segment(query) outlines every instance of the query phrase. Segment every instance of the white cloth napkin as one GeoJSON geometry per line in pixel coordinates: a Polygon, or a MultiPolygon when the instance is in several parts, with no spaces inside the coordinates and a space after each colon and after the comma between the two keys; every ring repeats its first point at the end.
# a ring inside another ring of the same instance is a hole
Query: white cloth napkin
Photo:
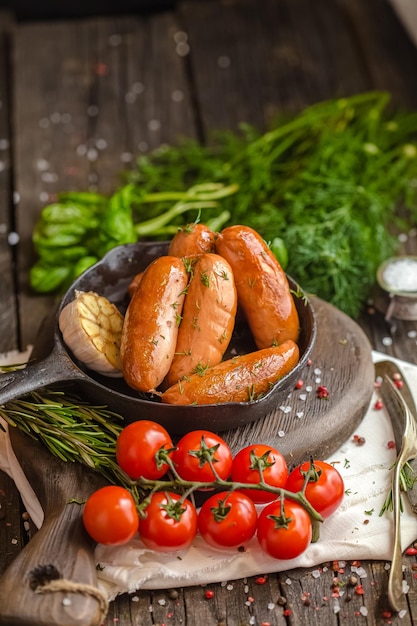
{"type": "MultiPolygon", "coordinates": [[[[121,547],[96,546],[99,586],[111,601],[119,594],[144,589],[160,589],[230,581],[250,576],[288,570],[298,567],[313,567],[334,560],[353,560],[370,559],[390,561],[392,552],[392,514],[378,515],[390,488],[392,472],[391,467],[396,457],[396,451],[387,444],[394,439],[391,423],[385,410],[375,410],[374,405],[378,395],[374,392],[367,413],[352,437],[326,460],[336,463],[345,481],[346,494],[341,508],[322,524],[320,541],[310,546],[300,558],[284,561],[271,558],[262,552],[255,537],[249,544],[245,552],[234,550],[218,550],[208,547],[199,536],[188,550],[180,553],[164,554],[147,549],[138,538],[121,547]],[[355,433],[366,440],[362,446],[358,446],[353,437],[355,433]]],[[[42,522],[43,512],[15,457],[7,434],[0,432],[0,467],[14,479],[27,509],[35,524],[39,526],[42,522]]],[[[408,500],[404,497],[404,509],[401,520],[403,550],[417,539],[417,518],[413,515],[408,500]]],[[[417,401],[417,367],[404,361],[396,360],[414,393],[417,401]]],[[[386,355],[373,352],[374,361],[385,359],[386,355]]]]}

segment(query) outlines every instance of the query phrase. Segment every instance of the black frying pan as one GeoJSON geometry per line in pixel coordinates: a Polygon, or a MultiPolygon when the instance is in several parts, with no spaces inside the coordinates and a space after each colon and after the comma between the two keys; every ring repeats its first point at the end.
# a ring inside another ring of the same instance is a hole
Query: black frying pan
{"type": "MultiPolygon", "coordinates": [[[[0,405],[40,388],[56,383],[76,381],[78,390],[91,402],[101,405],[105,404],[112,410],[122,415],[128,423],[143,418],[161,423],[172,434],[181,434],[196,428],[198,423],[204,424],[204,428],[214,431],[223,431],[239,427],[263,417],[275,409],[288,395],[310,356],[316,337],[317,328],[314,311],[309,301],[299,297],[295,298],[301,324],[300,346],[300,360],[296,367],[271,388],[263,397],[250,402],[189,406],[179,406],[163,404],[156,395],[139,393],[131,388],[121,379],[102,376],[88,369],[74,357],[64,343],[58,324],[59,315],[62,309],[75,298],[75,291],[94,291],[110,300],[124,313],[128,303],[127,288],[134,275],[144,270],[152,260],[167,253],[169,243],[144,242],[122,246],[113,249],[99,262],[82,274],[71,286],[63,297],[56,313],[51,352],[47,357],[39,361],[33,360],[23,369],[4,374],[0,378],[0,405]]],[[[256,349],[246,323],[238,318],[231,342],[225,356],[252,351],[256,349]]],[[[291,287],[296,291],[297,285],[289,278],[291,287]]]]}

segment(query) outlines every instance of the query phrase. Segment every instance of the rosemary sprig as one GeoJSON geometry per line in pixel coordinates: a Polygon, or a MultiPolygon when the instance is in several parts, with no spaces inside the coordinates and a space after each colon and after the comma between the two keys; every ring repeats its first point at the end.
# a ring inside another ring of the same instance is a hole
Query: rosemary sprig
{"type": "MultiPolygon", "coordinates": [[[[403,465],[400,474],[400,492],[406,493],[407,491],[412,489],[417,481],[417,477],[414,473],[411,466],[408,462],[403,465]]],[[[382,516],[385,512],[393,511],[392,488],[388,493],[380,511],[379,516],[382,516]]],[[[400,509],[402,513],[403,507],[402,499],[400,499],[400,509]]]]}
{"type": "Polygon", "coordinates": [[[17,427],[25,433],[44,444],[53,455],[66,462],[80,462],[102,474],[111,482],[130,484],[129,480],[116,463],[115,450],[117,437],[124,426],[123,417],[103,406],[93,406],[75,395],[49,389],[45,389],[27,395],[23,398],[12,401],[0,408],[0,416],[12,427],[17,427]]]}

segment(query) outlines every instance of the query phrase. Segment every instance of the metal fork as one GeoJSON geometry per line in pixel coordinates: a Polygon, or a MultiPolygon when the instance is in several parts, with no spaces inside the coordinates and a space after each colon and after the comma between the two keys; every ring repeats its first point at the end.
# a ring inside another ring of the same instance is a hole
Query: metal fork
{"type": "MultiPolygon", "coordinates": [[[[385,372],[381,386],[381,394],[385,403],[389,396],[389,400],[395,398],[397,406],[397,413],[402,414],[403,422],[401,444],[392,478],[392,496],[394,529],[394,543],[392,561],[389,575],[388,588],[388,597],[390,604],[394,610],[399,611],[401,607],[400,604],[403,594],[402,579],[402,560],[400,516],[401,512],[401,498],[400,491],[401,471],[405,463],[417,456],[417,425],[416,420],[408,405],[390,377],[385,372]],[[387,385],[386,391],[382,388],[387,385]]],[[[394,433],[399,428],[398,420],[390,411],[390,416],[393,423],[394,433]]],[[[396,433],[396,441],[400,440],[396,433]]]]}

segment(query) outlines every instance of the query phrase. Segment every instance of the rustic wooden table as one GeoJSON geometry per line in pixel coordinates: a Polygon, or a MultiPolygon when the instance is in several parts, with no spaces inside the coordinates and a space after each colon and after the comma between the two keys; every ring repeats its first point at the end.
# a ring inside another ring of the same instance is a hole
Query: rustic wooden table
{"type": "MultiPolygon", "coordinates": [[[[16,22],[12,14],[0,13],[0,329],[0,352],[24,348],[35,341],[39,323],[52,303],[50,298],[34,296],[28,288],[28,270],[34,259],[30,235],[41,209],[58,191],[95,189],[108,194],[119,184],[119,173],[139,154],[185,135],[204,141],[211,128],[235,128],[243,120],[263,130],[278,112],[299,110],[304,106],[326,98],[373,89],[389,90],[397,103],[417,107],[417,51],[388,2],[381,0],[316,0],[313,4],[308,0],[192,0],[178,2],[173,10],[138,15],[95,17],[62,21],[16,22]]],[[[119,597],[111,605],[105,624],[134,625],[169,624],[176,626],[270,624],[413,624],[417,618],[416,557],[404,557],[404,575],[410,586],[401,616],[390,613],[386,597],[387,574],[384,562],[361,562],[368,576],[363,579],[364,595],[346,594],[336,614],[331,600],[334,571],[330,562],[316,578],[309,569],[269,575],[266,584],[259,585],[255,578],[210,586],[215,597],[208,602],[201,587],[136,593],[119,597]]],[[[18,494],[12,482],[0,472],[0,573],[5,570],[27,541],[18,494]]],[[[360,322],[375,349],[417,363],[416,343],[410,337],[417,328],[417,322],[386,322],[381,314],[364,312],[360,322]]],[[[416,250],[415,239],[409,234],[404,250],[416,250]]]]}

